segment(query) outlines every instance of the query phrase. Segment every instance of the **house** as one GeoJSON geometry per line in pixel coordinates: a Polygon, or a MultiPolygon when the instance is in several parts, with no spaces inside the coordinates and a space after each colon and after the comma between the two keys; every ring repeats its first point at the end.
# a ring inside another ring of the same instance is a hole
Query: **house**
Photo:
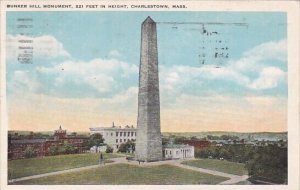
{"type": "Polygon", "coordinates": [[[76,136],[69,136],[67,135],[67,131],[62,129],[60,125],[59,129],[54,131],[54,138],[44,139],[46,138],[33,138],[33,132],[31,132],[28,138],[18,138],[18,136],[14,135],[13,138],[10,134],[8,137],[8,159],[20,159],[25,158],[25,151],[28,147],[32,147],[34,154],[38,157],[47,156],[51,155],[50,148],[53,146],[57,146],[62,145],[65,143],[71,144],[73,146],[76,153],[80,153],[84,151],[85,149],[84,144],[89,138],[90,137],[76,136]]]}

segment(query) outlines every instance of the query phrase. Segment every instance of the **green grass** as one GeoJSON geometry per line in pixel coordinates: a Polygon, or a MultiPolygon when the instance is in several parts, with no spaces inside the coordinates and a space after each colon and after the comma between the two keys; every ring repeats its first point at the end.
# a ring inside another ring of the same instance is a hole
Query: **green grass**
{"type": "Polygon", "coordinates": [[[164,165],[148,167],[144,167],[136,166],[125,164],[116,164],[114,165],[109,165],[98,168],[63,174],[18,182],[13,183],[23,185],[28,184],[43,185],[41,184],[62,185],[122,185],[143,185],[141,184],[150,185],[168,185],[191,184],[217,184],[228,179],[228,178],[221,177],[180,168],[175,166],[168,165],[164,165]]]}
{"type": "Polygon", "coordinates": [[[252,183],[250,181],[246,180],[245,181],[241,181],[233,185],[252,185],[252,183]]]}
{"type": "MultiPolygon", "coordinates": [[[[98,163],[100,158],[99,154],[86,153],[84,154],[73,154],[67,155],[49,156],[45,157],[35,158],[16,160],[12,160],[8,161],[8,178],[11,179],[17,178],[50,172],[57,171],[85,166],[94,165],[98,163]]],[[[114,154],[109,154],[103,153],[104,160],[105,159],[117,157],[121,157],[114,154]]]]}
{"type": "Polygon", "coordinates": [[[230,162],[225,160],[221,161],[222,160],[206,159],[200,159],[202,160],[197,160],[185,161],[181,163],[184,164],[196,167],[202,168],[209,169],[226,173],[238,175],[245,175],[248,173],[246,167],[245,169],[245,165],[241,163],[230,162]]]}

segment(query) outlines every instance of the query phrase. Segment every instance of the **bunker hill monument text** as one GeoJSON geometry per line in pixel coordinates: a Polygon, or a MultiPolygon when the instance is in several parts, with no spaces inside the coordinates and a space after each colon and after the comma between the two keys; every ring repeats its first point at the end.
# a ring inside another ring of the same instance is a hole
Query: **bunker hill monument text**
{"type": "Polygon", "coordinates": [[[141,34],[141,48],[140,57],[139,80],[138,107],[137,132],[136,146],[136,150],[135,155],[137,160],[146,161],[155,161],[162,160],[162,145],[160,125],[160,107],[159,88],[158,65],[157,39],[156,24],[150,17],[146,17],[148,18],[142,23],[141,34]]]}

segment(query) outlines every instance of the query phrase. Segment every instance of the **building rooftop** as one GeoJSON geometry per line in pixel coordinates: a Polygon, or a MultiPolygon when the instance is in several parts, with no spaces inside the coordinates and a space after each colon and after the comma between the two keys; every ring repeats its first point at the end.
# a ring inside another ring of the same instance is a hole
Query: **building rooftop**
{"type": "Polygon", "coordinates": [[[106,131],[117,130],[136,130],[136,128],[132,127],[134,128],[129,127],[131,128],[127,128],[115,127],[116,128],[110,127],[92,127],[94,128],[89,128],[91,132],[92,131],[99,131],[104,130],[104,131],[108,130],[106,131]]]}
{"type": "Polygon", "coordinates": [[[163,148],[187,148],[192,147],[192,146],[185,144],[166,144],[168,145],[163,145],[163,148]]]}
{"type": "Polygon", "coordinates": [[[23,139],[19,140],[12,140],[11,143],[14,144],[27,144],[42,143],[48,141],[48,139],[23,139]]]}
{"type": "Polygon", "coordinates": [[[55,132],[64,132],[65,134],[66,130],[63,130],[60,124],[59,129],[55,130],[55,132]]]}
{"type": "Polygon", "coordinates": [[[136,129],[136,127],[135,129],[133,125],[130,125],[132,126],[127,125],[122,128],[121,126],[117,126],[113,123],[115,122],[113,122],[111,127],[95,127],[89,128],[91,132],[92,131],[107,130],[118,130],[122,129],[123,130],[136,129]]]}

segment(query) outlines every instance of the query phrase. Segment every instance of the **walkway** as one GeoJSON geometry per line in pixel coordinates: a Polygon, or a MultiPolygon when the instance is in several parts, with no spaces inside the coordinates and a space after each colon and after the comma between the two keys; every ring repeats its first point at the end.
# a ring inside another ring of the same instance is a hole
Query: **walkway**
{"type": "MultiPolygon", "coordinates": [[[[203,173],[229,178],[231,179],[221,182],[220,184],[228,185],[231,184],[235,184],[239,182],[244,181],[248,179],[248,175],[246,175],[240,176],[226,173],[207,169],[190,166],[182,164],[181,165],[182,160],[170,160],[155,162],[150,162],[146,163],[146,162],[128,161],[125,157],[117,157],[119,158],[115,158],[109,159],[115,162],[107,163],[104,165],[96,165],[88,166],[77,168],[70,169],[42,174],[35,175],[9,180],[9,183],[13,183],[15,182],[33,179],[55,175],[67,173],[72,172],[74,172],[102,167],[108,165],[120,164],[121,163],[139,166],[142,167],[158,166],[159,165],[167,164],[175,166],[182,168],[191,170],[203,173]]],[[[193,160],[191,159],[185,159],[188,160],[193,160]]]]}

